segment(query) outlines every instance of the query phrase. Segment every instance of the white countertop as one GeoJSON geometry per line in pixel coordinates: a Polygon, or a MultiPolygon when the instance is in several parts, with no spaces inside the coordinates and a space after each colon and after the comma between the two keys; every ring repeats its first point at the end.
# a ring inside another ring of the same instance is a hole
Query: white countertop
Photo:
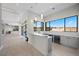
{"type": "Polygon", "coordinates": [[[44,36],[51,35],[56,35],[63,36],[74,37],[79,38],[79,32],[50,32],[46,31],[44,32],[45,31],[38,33],[39,32],[34,32],[34,35],[44,36]]]}
{"type": "Polygon", "coordinates": [[[34,35],[44,36],[48,36],[49,35],[45,35],[41,33],[34,32],[34,35]]]}
{"type": "Polygon", "coordinates": [[[79,38],[79,33],[77,32],[44,32],[43,34],[55,35],[64,36],[73,37],[75,37],[79,38]]]}

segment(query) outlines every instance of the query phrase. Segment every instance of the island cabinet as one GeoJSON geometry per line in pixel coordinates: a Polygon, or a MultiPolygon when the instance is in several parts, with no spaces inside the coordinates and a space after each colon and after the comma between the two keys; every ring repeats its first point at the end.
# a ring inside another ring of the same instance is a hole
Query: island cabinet
{"type": "Polygon", "coordinates": [[[74,48],[79,48],[79,38],[77,37],[64,36],[61,36],[61,41],[60,41],[62,45],[63,45],[74,48]]]}
{"type": "Polygon", "coordinates": [[[52,45],[51,47],[52,43],[52,37],[47,36],[49,35],[36,34],[30,34],[31,39],[31,43],[33,47],[37,49],[38,51],[42,53],[42,55],[45,55],[46,56],[51,54],[52,48],[51,49],[52,45]]]}

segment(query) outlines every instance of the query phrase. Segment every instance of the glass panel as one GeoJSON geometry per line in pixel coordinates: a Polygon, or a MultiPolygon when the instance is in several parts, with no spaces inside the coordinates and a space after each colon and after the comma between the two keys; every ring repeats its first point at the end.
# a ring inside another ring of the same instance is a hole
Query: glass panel
{"type": "Polygon", "coordinates": [[[35,22],[34,23],[34,31],[43,31],[44,29],[44,23],[39,21],[35,22]]]}
{"type": "Polygon", "coordinates": [[[48,22],[50,21],[46,22],[46,28],[45,26],[46,30],[46,31],[50,31],[50,22],[48,22]]]}
{"type": "Polygon", "coordinates": [[[41,22],[42,26],[41,27],[41,31],[44,31],[44,22],[41,22]]]}
{"type": "Polygon", "coordinates": [[[77,30],[77,16],[73,16],[71,17],[65,18],[65,23],[66,21],[65,26],[65,31],[76,32],[77,30]]]}
{"type": "Polygon", "coordinates": [[[37,22],[34,22],[34,31],[38,30],[37,29],[37,22]]]}
{"type": "Polygon", "coordinates": [[[41,22],[37,22],[37,27],[41,27],[42,26],[41,22]]]}
{"type": "Polygon", "coordinates": [[[61,32],[64,31],[64,19],[60,19],[56,20],[50,21],[50,31],[57,31],[61,32]]]}
{"type": "Polygon", "coordinates": [[[44,26],[43,22],[37,22],[37,31],[42,31],[44,27],[44,26]]]}

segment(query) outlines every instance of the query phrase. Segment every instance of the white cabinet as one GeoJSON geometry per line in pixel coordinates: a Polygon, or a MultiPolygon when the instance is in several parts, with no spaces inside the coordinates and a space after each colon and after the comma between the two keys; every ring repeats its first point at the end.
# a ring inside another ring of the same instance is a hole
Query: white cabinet
{"type": "Polygon", "coordinates": [[[44,55],[47,56],[45,55],[50,55],[50,53],[52,49],[51,50],[52,44],[52,37],[48,37],[48,35],[43,35],[39,34],[41,35],[35,34],[30,34],[30,39],[31,41],[30,42],[32,45],[34,47],[44,55]]]}
{"type": "Polygon", "coordinates": [[[61,44],[62,44],[66,46],[75,48],[79,48],[79,38],[74,37],[62,36],[61,37],[61,44]]]}

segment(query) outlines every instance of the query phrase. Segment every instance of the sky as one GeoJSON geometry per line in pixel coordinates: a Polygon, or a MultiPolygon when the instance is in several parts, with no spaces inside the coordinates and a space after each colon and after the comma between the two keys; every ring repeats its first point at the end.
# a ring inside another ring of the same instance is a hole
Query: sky
{"type": "Polygon", "coordinates": [[[36,27],[42,27],[43,22],[37,21],[39,22],[35,22],[34,25],[36,27]]]}
{"type": "Polygon", "coordinates": [[[76,27],[77,25],[77,17],[76,16],[72,16],[74,17],[66,18],[66,27],[76,27]]]}
{"type": "MultiPolygon", "coordinates": [[[[47,26],[48,28],[50,24],[50,27],[64,27],[64,19],[65,19],[65,26],[68,27],[76,27],[77,23],[77,16],[74,16],[70,17],[59,19],[50,21],[47,22],[47,26]]],[[[37,24],[37,27],[41,27],[42,25],[42,23],[41,22],[37,22],[37,23],[38,24],[34,23],[35,28],[37,24]]]]}
{"type": "MultiPolygon", "coordinates": [[[[76,27],[77,23],[77,16],[73,16],[71,17],[65,18],[56,20],[54,21],[50,21],[50,27],[64,27],[64,19],[65,19],[65,26],[68,27],[76,27]]],[[[49,21],[47,24],[47,27],[49,27],[49,21]]]]}
{"type": "Polygon", "coordinates": [[[56,20],[50,22],[50,27],[64,27],[64,19],[60,19],[56,20]]]}

